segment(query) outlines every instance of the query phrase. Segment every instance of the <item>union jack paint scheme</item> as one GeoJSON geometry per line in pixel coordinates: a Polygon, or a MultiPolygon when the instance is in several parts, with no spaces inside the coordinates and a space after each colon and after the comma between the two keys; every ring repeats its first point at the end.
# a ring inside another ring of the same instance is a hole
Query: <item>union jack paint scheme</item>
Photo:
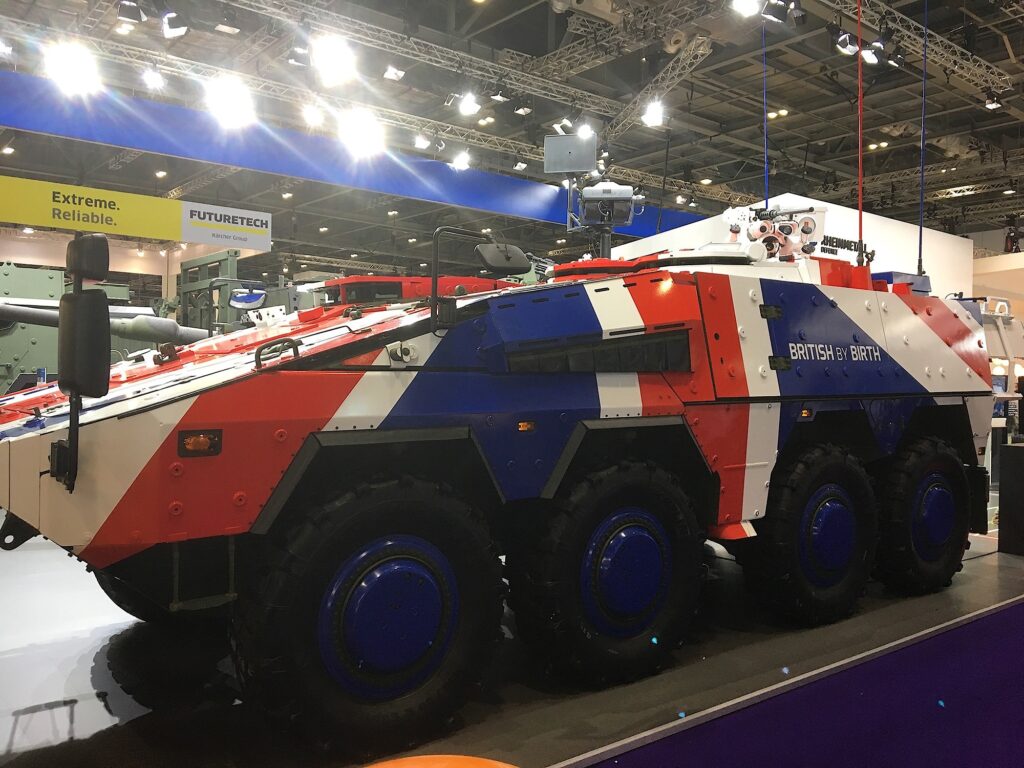
{"type": "Polygon", "coordinates": [[[115,600],[142,599],[166,612],[237,603],[234,620],[243,677],[254,695],[306,720],[339,724],[352,740],[382,740],[397,727],[423,734],[449,716],[484,665],[498,628],[503,590],[497,555],[506,554],[510,597],[522,637],[562,670],[604,680],[651,672],[678,642],[696,604],[704,538],[725,542],[782,609],[808,621],[831,621],[849,612],[873,567],[893,587],[917,591],[943,587],[958,568],[969,528],[984,529],[988,477],[979,462],[989,431],[992,382],[976,309],[873,280],[867,268],[825,258],[694,264],[700,254],[663,254],[629,263],[579,262],[552,282],[451,298],[445,327],[433,330],[425,303],[300,311],[273,325],[204,340],[162,357],[147,355],[111,367],[109,395],[84,403],[77,487],[71,495],[48,475],[50,444],[67,434],[68,401],[52,384],[0,399],[0,507],[99,571],[115,600]]]}

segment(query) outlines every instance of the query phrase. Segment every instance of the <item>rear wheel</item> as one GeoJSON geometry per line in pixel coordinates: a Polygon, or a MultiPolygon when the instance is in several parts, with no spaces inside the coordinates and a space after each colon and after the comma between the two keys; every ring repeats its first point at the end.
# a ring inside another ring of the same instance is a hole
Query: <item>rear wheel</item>
{"type": "Polygon", "coordinates": [[[968,539],[969,521],[969,490],[963,465],[955,450],[946,442],[933,438],[923,438],[902,449],[893,460],[882,491],[882,508],[878,576],[889,588],[910,593],[922,593],[936,590],[948,585],[955,573],[959,570],[968,539]]]}
{"type": "Polygon", "coordinates": [[[836,620],[852,613],[869,577],[877,533],[877,509],[869,477],[859,460],[845,449],[826,444],[812,447],[773,473],[765,518],[756,522],[758,546],[746,564],[748,578],[757,584],[782,613],[805,623],[818,624],[836,620]]]}
{"type": "Polygon", "coordinates": [[[502,597],[499,563],[484,522],[471,507],[432,483],[409,479],[361,488],[316,511],[293,528],[274,551],[266,573],[255,588],[244,595],[235,628],[238,655],[245,686],[270,712],[301,720],[321,734],[336,733],[340,742],[362,749],[399,746],[421,740],[449,720],[483,670],[499,637],[502,597]]]}
{"type": "Polygon", "coordinates": [[[590,475],[575,485],[563,500],[561,508],[531,542],[510,559],[510,602],[521,638],[557,669],[593,682],[628,679],[655,671],[678,644],[697,606],[702,570],[702,537],[688,499],[673,476],[655,465],[627,462],[590,475]]]}

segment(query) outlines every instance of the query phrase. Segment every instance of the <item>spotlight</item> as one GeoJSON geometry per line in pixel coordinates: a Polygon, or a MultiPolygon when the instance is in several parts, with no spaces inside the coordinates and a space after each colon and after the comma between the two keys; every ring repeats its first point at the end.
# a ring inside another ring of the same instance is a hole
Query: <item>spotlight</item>
{"type": "Polygon", "coordinates": [[[12,46],[4,40],[0,38],[0,59],[7,59],[12,57],[14,50],[12,46]]]}
{"type": "Polygon", "coordinates": [[[464,116],[470,116],[476,114],[481,108],[475,96],[472,92],[468,92],[463,95],[459,101],[458,109],[460,114],[464,116]]]}
{"type": "Polygon", "coordinates": [[[868,146],[869,150],[873,151],[877,149],[879,145],[876,143],[870,143],[868,146]]]}
{"type": "MultiPolygon", "coordinates": [[[[397,210],[390,210],[386,213],[388,217],[395,217],[399,215],[399,211],[397,210]]],[[[353,257],[355,257],[354,254],[353,257]]]]}
{"type": "Polygon", "coordinates": [[[117,19],[120,21],[135,24],[144,22],[147,18],[139,4],[130,0],[119,0],[117,12],[117,19]]]}
{"type": "Polygon", "coordinates": [[[515,171],[521,171],[525,170],[528,166],[527,162],[519,158],[515,163],[513,167],[515,171]]]}
{"type": "Polygon", "coordinates": [[[551,125],[558,135],[566,135],[566,128],[572,128],[573,124],[571,120],[567,117],[563,117],[558,121],[551,125]]]}
{"type": "Polygon", "coordinates": [[[757,0],[731,0],[730,5],[733,10],[745,18],[751,17],[757,14],[761,8],[761,3],[757,0]]]}
{"type": "Polygon", "coordinates": [[[761,17],[766,21],[777,23],[786,23],[788,16],[788,8],[786,4],[783,0],[767,0],[764,5],[761,11],[761,17]]]}
{"type": "Polygon", "coordinates": [[[701,179],[699,183],[706,186],[712,184],[713,180],[710,178],[705,177],[701,179]]]}
{"type": "Polygon", "coordinates": [[[641,120],[644,125],[648,127],[657,127],[662,125],[664,121],[664,109],[661,100],[655,100],[648,103],[644,112],[641,116],[641,120]]]}
{"type": "Polygon", "coordinates": [[[1017,189],[1015,181],[1011,180],[1008,185],[1006,189],[1002,190],[1004,195],[1012,195],[1017,193],[1017,189]]]}
{"type": "Polygon", "coordinates": [[[532,113],[533,109],[529,104],[525,103],[519,103],[513,107],[514,113],[523,116],[527,116],[532,113]]]}
{"type": "Polygon", "coordinates": [[[160,91],[165,87],[166,83],[165,79],[160,72],[152,68],[148,68],[142,72],[141,78],[144,84],[150,91],[160,91]]]}
{"type": "Polygon", "coordinates": [[[490,96],[492,100],[497,102],[502,103],[509,101],[511,97],[504,95],[502,91],[500,90],[490,96]]]}
{"type": "Polygon", "coordinates": [[[321,233],[325,233],[329,231],[329,228],[326,226],[320,226],[317,230],[321,233]]]}
{"type": "Polygon", "coordinates": [[[847,32],[840,31],[836,39],[836,47],[839,52],[845,55],[852,56],[858,52],[859,48],[857,42],[856,37],[847,32]]]}
{"type": "Polygon", "coordinates": [[[164,12],[161,18],[161,25],[164,39],[174,39],[184,36],[189,30],[188,25],[177,12],[168,10],[164,12]]]}
{"type": "Polygon", "coordinates": [[[417,242],[417,238],[413,237],[409,237],[406,241],[410,244],[414,244],[417,242]]]}
{"type": "Polygon", "coordinates": [[[255,108],[251,92],[239,76],[231,74],[221,74],[204,82],[206,108],[222,127],[229,130],[242,128],[256,122],[255,108]]]}
{"type": "Polygon", "coordinates": [[[768,111],[767,114],[768,119],[776,119],[779,115],[779,113],[775,111],[768,111]]]}
{"type": "Polygon", "coordinates": [[[162,179],[166,177],[167,175],[167,171],[165,170],[157,170],[154,175],[158,179],[162,179]]]}
{"type": "Polygon", "coordinates": [[[5,146],[0,150],[0,154],[7,156],[14,154],[15,150],[12,146],[5,146]]]}
{"type": "Polygon", "coordinates": [[[901,46],[897,45],[892,53],[888,57],[887,61],[888,65],[895,68],[899,68],[905,66],[905,52],[901,46]]]}
{"type": "Polygon", "coordinates": [[[405,75],[405,71],[397,68],[391,65],[388,65],[383,75],[383,78],[389,80],[397,82],[401,80],[405,75]]]}
{"type": "Polygon", "coordinates": [[[688,205],[690,206],[688,207],[698,207],[698,203],[695,201],[690,201],[688,205]]]}
{"type": "Polygon", "coordinates": [[[676,195],[676,205],[685,205],[688,201],[687,197],[683,195],[676,195]]]}
{"type": "Polygon", "coordinates": [[[566,243],[566,239],[564,238],[560,238],[555,240],[556,244],[561,245],[566,243]]]}
{"type": "Polygon", "coordinates": [[[339,138],[351,156],[357,160],[368,158],[383,152],[385,148],[385,127],[370,109],[363,107],[357,107],[345,111],[338,117],[338,134],[339,138]]]}
{"type": "Polygon", "coordinates": [[[417,134],[414,139],[414,144],[415,148],[421,150],[425,150],[431,147],[432,141],[427,137],[421,134],[417,134]]]}
{"type": "Polygon", "coordinates": [[[353,254],[350,254],[350,258],[353,259],[359,258],[359,254],[355,253],[351,253],[353,254]]]}
{"type": "Polygon", "coordinates": [[[310,65],[316,70],[321,83],[324,87],[329,88],[351,81],[357,75],[355,54],[345,39],[338,35],[332,34],[316,36],[310,43],[309,54],[310,65]]]}
{"type": "Polygon", "coordinates": [[[481,230],[481,234],[489,234],[493,231],[492,230],[491,228],[482,228],[481,230]]]}
{"type": "Polygon", "coordinates": [[[861,55],[866,64],[872,65],[876,65],[885,57],[884,50],[884,46],[879,43],[881,42],[877,40],[861,50],[861,55]]]}
{"type": "Polygon", "coordinates": [[[996,110],[1002,108],[1003,104],[993,90],[986,90],[986,98],[985,107],[990,110],[996,110]]]}
{"type": "Polygon", "coordinates": [[[318,128],[322,126],[325,120],[325,115],[322,109],[318,106],[314,104],[307,104],[302,107],[302,116],[306,125],[311,128],[318,128]]]}
{"type": "Polygon", "coordinates": [[[790,13],[795,26],[804,26],[807,22],[807,13],[802,7],[800,0],[792,0],[789,5],[790,13]]]}
{"type": "Polygon", "coordinates": [[[782,117],[788,116],[789,112],[788,109],[783,108],[778,110],[778,114],[781,118],[782,117]]]}
{"type": "Polygon", "coordinates": [[[471,158],[467,151],[463,150],[456,155],[450,165],[454,170],[461,171],[470,168],[471,158]]]}
{"type": "Polygon", "coordinates": [[[301,44],[294,44],[289,54],[287,61],[289,65],[300,67],[308,67],[310,63],[309,49],[301,44]]]}
{"type": "Polygon", "coordinates": [[[46,76],[53,80],[64,95],[69,97],[86,96],[101,91],[103,86],[95,57],[82,43],[69,41],[48,44],[44,50],[44,69],[46,76]]]}
{"type": "Polygon", "coordinates": [[[293,197],[293,193],[288,191],[281,193],[281,195],[282,199],[287,200],[291,199],[293,197]]]}
{"type": "Polygon", "coordinates": [[[578,127],[576,132],[579,137],[584,139],[588,139],[594,135],[594,131],[592,127],[587,123],[583,123],[578,127]]]}
{"type": "Polygon", "coordinates": [[[882,141],[880,142],[879,143],[879,147],[884,148],[888,147],[889,143],[886,141],[882,141]]]}
{"type": "Polygon", "coordinates": [[[35,232],[34,228],[26,226],[21,231],[25,234],[32,234],[35,232]]]}

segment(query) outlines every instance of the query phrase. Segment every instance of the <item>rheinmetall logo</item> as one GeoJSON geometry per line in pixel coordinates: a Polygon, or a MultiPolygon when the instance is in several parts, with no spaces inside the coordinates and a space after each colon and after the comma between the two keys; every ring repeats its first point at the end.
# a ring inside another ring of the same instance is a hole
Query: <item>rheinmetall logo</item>
{"type": "Polygon", "coordinates": [[[219,224],[264,229],[270,229],[270,221],[265,218],[259,218],[213,211],[194,209],[189,209],[189,220],[219,224]]]}

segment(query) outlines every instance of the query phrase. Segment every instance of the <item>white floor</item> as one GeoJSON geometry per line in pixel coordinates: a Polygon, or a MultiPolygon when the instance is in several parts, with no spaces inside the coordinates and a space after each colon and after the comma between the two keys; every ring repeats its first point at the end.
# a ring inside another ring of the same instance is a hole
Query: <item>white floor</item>
{"type": "Polygon", "coordinates": [[[46,745],[84,737],[148,711],[122,692],[106,672],[104,650],[111,637],[136,621],[111,603],[82,564],[48,541],[33,540],[13,552],[0,552],[0,757],[46,745]]]}

